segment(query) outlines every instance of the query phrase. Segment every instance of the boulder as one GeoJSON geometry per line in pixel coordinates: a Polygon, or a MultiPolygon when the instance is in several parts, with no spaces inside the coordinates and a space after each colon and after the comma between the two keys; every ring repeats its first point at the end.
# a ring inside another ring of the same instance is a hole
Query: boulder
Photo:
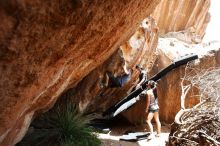
{"type": "MultiPolygon", "coordinates": [[[[62,95],[61,94],[60,102],[62,102],[62,99],[70,98],[74,103],[78,103],[79,110],[84,113],[101,113],[108,109],[111,106],[119,101],[132,91],[133,88],[137,85],[138,81],[139,72],[136,68],[136,64],[146,69],[150,70],[156,58],[156,49],[158,38],[158,29],[153,19],[150,17],[144,20],[140,25],[140,26],[128,41],[121,45],[112,56],[101,65],[95,69],[89,74],[74,88],[70,89],[62,95]],[[108,76],[120,77],[126,74],[129,70],[131,72],[129,79],[125,84],[121,86],[111,86],[110,84],[112,79],[108,76]]],[[[123,115],[132,122],[139,118],[142,114],[138,115],[137,112],[134,118],[134,112],[132,112],[123,115]]],[[[143,110],[139,110],[141,114],[143,110]]]]}
{"type": "MultiPolygon", "coordinates": [[[[156,61],[150,73],[152,75],[156,73],[163,68],[170,64],[172,61],[188,54],[194,53],[199,55],[199,59],[195,61],[190,63],[190,68],[198,70],[206,69],[208,70],[220,67],[220,42],[213,42],[202,44],[196,44],[194,45],[185,43],[174,38],[160,38],[158,44],[158,56],[156,61]]],[[[180,109],[181,84],[182,78],[184,78],[186,65],[175,69],[169,73],[158,82],[158,92],[160,111],[160,117],[161,121],[168,123],[172,123],[174,120],[176,114],[180,109]]],[[[199,102],[199,98],[196,98],[195,95],[198,95],[199,91],[197,88],[192,87],[186,97],[185,106],[186,108],[190,108],[199,102]]],[[[186,70],[189,72],[191,69],[186,70]]]]}
{"type": "Polygon", "coordinates": [[[175,38],[178,37],[189,42],[192,42],[197,43],[201,42],[203,37],[205,33],[206,28],[210,19],[210,15],[208,11],[210,7],[210,0],[185,0],[181,1],[171,0],[162,0],[158,6],[157,6],[152,15],[152,16],[156,21],[159,28],[160,34],[163,35],[167,33],[171,33],[181,31],[181,34],[178,36],[175,34],[175,38]]]}
{"type": "Polygon", "coordinates": [[[41,0],[23,0],[19,1],[9,0],[2,0],[0,3],[0,16],[1,20],[0,29],[0,98],[0,145],[5,146],[10,146],[16,144],[24,135],[32,119],[36,113],[47,110],[53,106],[59,95],[70,88],[76,86],[83,78],[109,58],[118,48],[122,44],[130,38],[137,28],[140,22],[145,18],[153,11],[159,0],[150,1],[150,0],[125,0],[103,1],[97,0],[91,1],[87,0],[83,1],[79,0],[51,0],[47,1],[41,0]]]}

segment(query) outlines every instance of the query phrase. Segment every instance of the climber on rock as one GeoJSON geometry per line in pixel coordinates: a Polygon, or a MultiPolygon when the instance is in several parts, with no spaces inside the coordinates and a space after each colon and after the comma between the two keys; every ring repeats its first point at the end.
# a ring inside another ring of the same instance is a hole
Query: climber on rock
{"type": "Polygon", "coordinates": [[[158,103],[157,90],[157,86],[156,82],[155,82],[151,80],[149,82],[148,80],[147,87],[147,92],[146,96],[147,100],[146,112],[148,113],[147,117],[147,121],[146,121],[149,127],[150,131],[150,137],[149,135],[148,139],[151,139],[155,137],[153,133],[153,125],[151,123],[152,118],[154,118],[157,126],[157,135],[155,136],[159,137],[161,132],[161,124],[159,118],[159,108],[158,103]]]}
{"type": "Polygon", "coordinates": [[[144,82],[145,81],[147,80],[147,74],[146,70],[145,70],[141,67],[138,65],[137,64],[136,68],[139,72],[139,82],[136,87],[135,89],[139,88],[144,82]]]}
{"type": "Polygon", "coordinates": [[[124,65],[123,68],[125,73],[121,75],[117,76],[114,76],[111,72],[107,71],[106,73],[107,79],[108,77],[106,84],[106,86],[113,88],[116,87],[121,87],[123,86],[131,79],[132,71],[130,68],[129,71],[126,67],[126,65],[124,65]]]}

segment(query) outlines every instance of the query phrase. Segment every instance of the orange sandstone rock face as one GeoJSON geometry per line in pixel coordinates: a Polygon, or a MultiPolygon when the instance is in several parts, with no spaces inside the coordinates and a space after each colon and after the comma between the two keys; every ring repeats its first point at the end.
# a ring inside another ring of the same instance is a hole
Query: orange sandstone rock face
{"type": "Polygon", "coordinates": [[[23,136],[32,119],[36,112],[49,109],[53,105],[60,94],[69,88],[74,86],[96,67],[100,65],[112,55],[122,43],[126,41],[134,32],[141,21],[153,11],[159,0],[149,1],[151,0],[133,0],[123,1],[119,0],[109,1],[100,1],[96,0],[92,1],[68,0],[53,0],[48,1],[40,0],[29,0],[17,1],[10,0],[6,1],[0,1],[0,16],[1,20],[0,29],[0,98],[0,145],[8,146],[13,145],[19,141],[23,136]]]}
{"type": "MultiPolygon", "coordinates": [[[[214,43],[216,42],[211,43],[194,45],[187,44],[174,38],[160,38],[158,44],[158,57],[150,74],[155,74],[161,69],[165,67],[170,64],[172,60],[185,54],[195,53],[198,54],[200,59],[196,61],[190,66],[198,70],[203,69],[210,69],[214,67],[220,67],[220,43],[214,43]]],[[[185,65],[174,70],[169,73],[158,82],[158,92],[160,111],[160,119],[165,122],[172,123],[176,114],[180,109],[181,84],[181,78],[183,78],[185,73],[185,65]]],[[[186,96],[185,107],[189,108],[198,103],[199,99],[192,96],[198,95],[199,91],[195,88],[191,88],[188,95],[186,96]]]]}
{"type": "MultiPolygon", "coordinates": [[[[205,30],[209,21],[210,17],[208,10],[210,6],[210,0],[193,1],[191,0],[178,1],[174,0],[162,0],[151,15],[155,20],[159,29],[160,37],[171,38],[175,38],[182,41],[177,43],[185,44],[184,42],[189,43],[185,45],[190,46],[189,44],[200,43],[205,33],[205,30]]],[[[177,69],[182,71],[171,72],[168,76],[173,76],[166,80],[166,78],[160,81],[159,88],[160,95],[166,99],[166,102],[160,101],[161,109],[161,119],[166,122],[172,122],[176,113],[179,109],[179,105],[174,103],[178,102],[180,95],[180,78],[184,73],[183,68],[177,69]],[[171,88],[171,85],[174,85],[174,92],[171,88]],[[178,98],[176,100],[173,98],[178,98]],[[169,103],[170,98],[171,102],[169,103]],[[165,108],[168,107],[168,109],[165,108]]],[[[143,101],[136,104],[130,109],[123,113],[129,121],[133,123],[145,121],[146,117],[145,112],[146,100],[142,99],[143,101]]],[[[163,68],[170,64],[172,59],[180,54],[175,54],[174,49],[169,52],[160,51],[157,57],[159,62],[154,64],[154,70],[152,75],[153,75],[163,68]]],[[[197,103],[197,99],[188,98],[185,105],[191,106],[197,103]]],[[[187,52],[186,47],[173,46],[173,48],[177,48],[177,50],[182,50],[187,52]]],[[[167,50],[170,49],[173,44],[173,42],[166,41],[169,42],[167,50]]],[[[196,94],[196,89],[190,92],[191,95],[196,94]]],[[[211,60],[215,59],[215,57],[207,57],[211,60]]],[[[162,47],[161,50],[166,49],[166,47],[162,47]]],[[[159,46],[163,42],[158,42],[159,46]]],[[[204,64],[200,65],[204,68],[204,64]]],[[[196,48],[196,46],[193,47],[196,48]]]]}
{"type": "Polygon", "coordinates": [[[173,0],[162,0],[158,6],[156,8],[152,16],[156,21],[160,31],[160,34],[165,34],[169,32],[171,32],[184,31],[181,33],[185,33],[183,37],[190,37],[191,41],[195,42],[196,43],[201,42],[202,39],[205,33],[206,28],[210,18],[210,13],[209,15],[208,10],[210,6],[210,0],[185,0],[181,1],[173,0]]]}
{"type": "MultiPolygon", "coordinates": [[[[149,70],[155,59],[154,50],[157,44],[153,41],[144,44],[142,39],[149,40],[155,40],[157,35],[152,35],[154,31],[158,30],[158,29],[150,29],[143,31],[143,25],[137,31],[130,39],[127,43],[123,44],[120,48],[121,51],[115,52],[110,59],[105,62],[99,67],[91,73],[78,84],[77,88],[72,89],[71,94],[76,103],[80,102],[79,103],[79,108],[84,112],[93,112],[97,111],[101,112],[107,108],[111,105],[118,102],[121,98],[125,97],[131,90],[133,86],[137,84],[137,79],[138,77],[137,72],[134,68],[135,65],[140,64],[144,67],[149,70]],[[120,88],[104,88],[104,84],[106,79],[106,72],[108,71],[117,76],[124,74],[123,67],[124,64],[126,64],[127,69],[133,69],[134,71],[131,80],[124,87],[120,88]],[[144,33],[151,32],[151,34],[145,36],[147,37],[143,39],[144,33]],[[146,53],[145,47],[147,46],[150,53],[146,53]],[[93,80],[97,81],[94,84],[93,80]],[[139,44],[143,44],[142,46],[139,44]]],[[[210,0],[195,1],[185,0],[187,1],[162,0],[151,15],[156,19],[156,21],[159,26],[160,35],[164,37],[174,37],[185,42],[190,43],[200,43],[205,32],[205,29],[209,21],[208,9],[210,5],[210,0]]],[[[146,107],[146,102],[143,98],[141,101],[136,104],[131,108],[122,114],[132,123],[138,123],[143,121],[146,117],[145,109],[146,107]]],[[[162,56],[160,55],[162,62],[159,66],[164,67],[170,63],[170,59],[165,56],[167,55],[162,56]]],[[[173,119],[173,115],[167,115],[167,119],[173,119]]],[[[177,75],[177,79],[178,78],[181,74],[177,75]]],[[[171,95],[168,92],[167,95],[171,95]]],[[[178,96],[177,94],[174,96],[178,96]]]]}
{"type": "MultiPolygon", "coordinates": [[[[102,65],[98,67],[94,70],[88,75],[74,88],[68,90],[61,98],[71,98],[75,103],[79,103],[79,108],[81,112],[88,113],[101,113],[127,95],[133,88],[137,84],[139,72],[134,66],[139,65],[147,69],[151,69],[156,57],[155,53],[158,39],[158,29],[153,19],[151,18],[146,18],[137,30],[127,42],[120,46],[118,50],[106,61],[102,65]],[[125,84],[121,87],[116,87],[112,88],[108,85],[111,81],[108,76],[108,72],[109,73],[115,76],[120,76],[125,74],[126,70],[132,71],[130,80],[125,84]]],[[[144,117],[142,112],[145,111],[145,105],[141,100],[138,104],[142,103],[142,107],[134,108],[123,114],[129,121],[134,122],[138,121],[144,117]],[[139,112],[133,112],[137,110],[139,112]]]]}

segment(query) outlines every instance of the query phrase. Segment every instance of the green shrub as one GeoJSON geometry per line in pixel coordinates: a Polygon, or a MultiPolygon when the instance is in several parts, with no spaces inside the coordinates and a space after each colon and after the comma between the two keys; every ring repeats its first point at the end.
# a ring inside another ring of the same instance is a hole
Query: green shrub
{"type": "Polygon", "coordinates": [[[100,141],[96,136],[96,135],[92,133],[92,130],[88,127],[85,125],[88,123],[88,119],[79,114],[78,113],[75,107],[70,104],[68,104],[64,106],[59,106],[53,109],[39,117],[37,120],[33,121],[32,126],[31,124],[32,130],[30,127],[29,131],[22,141],[17,145],[20,146],[30,146],[28,145],[35,146],[81,146],[100,146],[101,142],[100,141]]]}

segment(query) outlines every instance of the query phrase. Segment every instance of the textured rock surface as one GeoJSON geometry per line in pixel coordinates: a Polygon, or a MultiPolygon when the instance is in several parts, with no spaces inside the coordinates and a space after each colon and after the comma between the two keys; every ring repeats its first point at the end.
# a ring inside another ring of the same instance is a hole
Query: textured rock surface
{"type": "Polygon", "coordinates": [[[155,10],[152,16],[156,21],[159,28],[161,34],[164,34],[170,32],[183,31],[184,35],[180,37],[185,37],[193,42],[197,43],[200,42],[203,37],[205,33],[205,30],[209,21],[210,17],[208,10],[210,6],[210,0],[183,0],[179,1],[175,0],[162,0],[155,10]]]}
{"type": "MultiPolygon", "coordinates": [[[[145,52],[142,48],[142,51],[136,49],[135,45],[139,44],[142,40],[142,38],[138,38],[137,32],[139,35],[142,31],[140,28],[130,40],[130,44],[127,43],[121,46],[121,51],[115,52],[110,59],[94,71],[87,76],[83,81],[79,83],[77,87],[70,90],[65,96],[72,96],[76,103],[80,102],[79,103],[80,111],[88,112],[99,111],[101,112],[120,99],[127,95],[131,88],[131,84],[135,84],[137,77],[137,73],[134,67],[136,64],[140,64],[140,60],[147,61],[142,66],[149,69],[154,60],[152,60],[152,56],[148,53],[142,53],[145,52]],[[102,88],[105,81],[104,82],[107,70],[112,73],[116,76],[118,76],[124,73],[122,66],[126,62],[128,69],[133,69],[134,71],[132,78],[128,84],[121,88],[102,88]],[[150,58],[143,58],[145,54],[149,54],[145,56],[150,58]],[[129,46],[133,45],[133,49],[129,46]],[[151,60],[151,64],[149,64],[150,59],[151,60]],[[119,61],[122,59],[124,61],[119,61]],[[133,43],[131,42],[133,39],[133,43]],[[149,66],[145,66],[148,64],[149,66]]],[[[205,29],[209,21],[209,16],[208,11],[210,4],[210,0],[194,1],[192,2],[188,0],[184,1],[178,1],[170,0],[172,1],[162,0],[155,10],[152,15],[156,20],[159,26],[159,31],[161,36],[170,38],[174,37],[186,42],[191,43],[196,43],[200,42],[205,32],[205,29]]],[[[142,100],[136,104],[131,108],[122,114],[132,123],[137,123],[143,121],[146,117],[145,110],[146,102],[143,98],[142,100]]],[[[169,63],[170,63],[170,59],[160,55],[162,61],[164,62],[159,66],[163,67],[169,63]]],[[[146,45],[150,45],[150,49],[157,47],[153,46],[155,41],[151,41],[153,42],[146,45]]],[[[147,35],[147,40],[151,39],[153,32],[151,35],[147,35]]],[[[167,117],[172,119],[173,115],[167,117]]],[[[149,31],[150,30],[145,30],[145,33],[149,31]]]]}
{"type": "Polygon", "coordinates": [[[41,110],[45,110],[52,106],[60,94],[65,90],[76,85],[78,82],[92,70],[102,63],[125,41],[133,34],[140,21],[150,14],[160,0],[149,1],[151,0],[131,0],[123,1],[119,0],[109,1],[100,1],[96,0],[92,1],[68,0],[51,0],[47,1],[39,0],[24,0],[20,1],[6,0],[0,2],[0,16],[1,20],[0,29],[0,96],[0,145],[8,146],[14,144],[20,140],[24,134],[35,112],[41,110]]]}
{"type": "MultiPolygon", "coordinates": [[[[80,110],[87,113],[94,112],[101,112],[124,97],[132,88],[137,81],[138,73],[134,67],[138,64],[148,69],[152,67],[155,59],[154,55],[158,37],[158,29],[151,18],[145,20],[142,25],[138,28],[139,23],[152,12],[160,0],[132,0],[98,1],[65,0],[61,1],[25,0],[20,1],[6,0],[0,1],[0,16],[1,20],[0,29],[0,123],[0,145],[6,146],[15,144],[22,138],[32,119],[35,114],[46,110],[53,106],[59,96],[65,92],[61,97],[71,97],[79,106],[80,110]],[[124,64],[127,69],[133,70],[131,79],[122,88],[109,88],[106,84],[108,80],[106,72],[109,72],[116,76],[123,75],[125,71],[124,64]]],[[[187,42],[192,42],[196,43],[200,42],[204,34],[206,26],[209,20],[208,8],[210,4],[210,0],[193,1],[189,0],[182,1],[168,0],[163,0],[152,15],[158,23],[161,35],[170,32],[166,37],[178,36],[172,31],[180,31],[178,38],[187,42]]],[[[177,104],[179,99],[179,79],[185,70],[181,68],[174,71],[161,81],[159,85],[159,95],[164,101],[160,100],[161,112],[161,119],[170,122],[179,108],[177,104]]],[[[144,120],[145,110],[145,100],[138,103],[132,108],[122,114],[131,122],[134,123],[144,120]]],[[[153,74],[168,64],[173,57],[177,55],[175,50],[170,52],[166,51],[159,54],[159,58],[152,71],[153,74]]],[[[219,52],[213,51],[215,57],[206,56],[202,60],[198,67],[207,68],[211,65],[219,66],[219,52]]],[[[169,42],[167,46],[171,47],[180,48],[175,46],[176,42],[169,42]]],[[[197,101],[189,98],[188,105],[194,104],[197,101]]],[[[187,44],[183,44],[186,48],[190,48],[187,44]]]]}
{"type": "MultiPolygon", "coordinates": [[[[79,108],[82,112],[89,113],[96,112],[96,113],[104,111],[112,105],[117,102],[129,93],[137,83],[137,80],[139,73],[135,67],[137,65],[139,65],[150,70],[157,56],[155,55],[158,38],[158,29],[153,19],[152,18],[148,18],[143,21],[141,25],[130,39],[125,44],[121,45],[119,49],[106,61],[100,66],[94,70],[88,75],[78,84],[76,88],[69,89],[61,98],[71,98],[75,103],[79,103],[79,108]],[[110,88],[107,84],[107,72],[119,76],[125,73],[124,65],[126,65],[127,70],[132,70],[131,78],[124,86],[120,87],[110,88]]],[[[131,111],[124,113],[124,116],[132,122],[139,121],[140,118],[143,117],[143,112],[145,108],[145,104],[141,101],[136,105],[143,105],[136,108],[132,108],[131,111]]]]}
{"type": "MultiPolygon", "coordinates": [[[[155,74],[161,69],[165,67],[170,64],[172,60],[185,54],[195,53],[199,55],[199,62],[198,60],[193,64],[191,66],[197,69],[210,69],[214,67],[220,67],[220,42],[214,42],[205,44],[191,45],[185,43],[174,38],[160,38],[158,44],[158,57],[152,70],[150,74],[155,74]]],[[[180,110],[181,82],[181,78],[183,78],[185,73],[185,66],[176,69],[172,71],[163,78],[158,82],[158,91],[160,111],[160,116],[161,120],[168,123],[172,123],[176,114],[180,110]]],[[[198,89],[192,88],[187,96],[185,105],[187,107],[191,107],[197,103],[199,99],[192,98],[193,95],[198,95],[198,89]]]]}

